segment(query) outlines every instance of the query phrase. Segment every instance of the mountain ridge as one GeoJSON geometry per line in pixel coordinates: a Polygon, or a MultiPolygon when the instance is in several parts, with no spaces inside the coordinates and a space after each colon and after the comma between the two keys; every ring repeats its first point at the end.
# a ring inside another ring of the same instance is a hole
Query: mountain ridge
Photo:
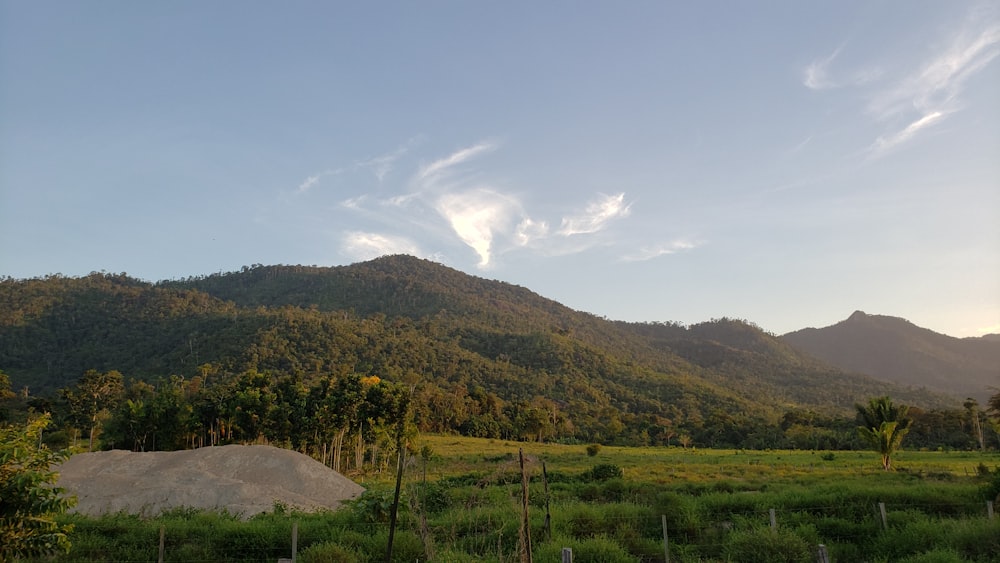
{"type": "Polygon", "coordinates": [[[957,399],[840,370],[808,356],[748,321],[723,318],[685,327],[675,323],[631,323],[612,321],[567,307],[520,286],[478,278],[432,262],[408,256],[390,256],[367,262],[331,268],[257,265],[234,272],[150,284],[118,274],[95,274],[80,278],[51,277],[31,280],[0,279],[0,366],[16,384],[52,390],[69,384],[86,369],[121,370],[126,376],[149,380],[172,375],[211,381],[257,372],[309,381],[354,373],[377,376],[414,385],[420,422],[434,431],[478,432],[494,423],[503,406],[532,404],[565,423],[561,431],[578,440],[617,439],[641,443],[662,430],[664,420],[713,444],[765,444],[764,438],[784,411],[799,409],[845,414],[868,397],[889,394],[901,401],[927,408],[954,407],[957,399]],[[728,431],[709,434],[707,419],[728,431]],[[467,418],[449,419],[449,408],[467,418]]]}
{"type": "Polygon", "coordinates": [[[903,318],[856,311],[846,319],[828,327],[803,329],[785,334],[781,338],[793,346],[842,369],[864,373],[883,380],[908,385],[916,385],[957,395],[966,395],[983,402],[993,393],[990,389],[1000,386],[1000,339],[993,339],[988,335],[976,338],[956,338],[921,327],[903,318]]]}

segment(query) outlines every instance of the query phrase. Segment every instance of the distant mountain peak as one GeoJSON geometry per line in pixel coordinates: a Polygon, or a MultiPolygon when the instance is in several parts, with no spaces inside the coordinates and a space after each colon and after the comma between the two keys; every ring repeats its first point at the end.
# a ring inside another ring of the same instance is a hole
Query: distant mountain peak
{"type": "Polygon", "coordinates": [[[845,370],[862,373],[884,380],[906,385],[919,386],[960,396],[973,396],[982,400],[989,396],[989,388],[996,385],[1000,374],[1000,342],[988,338],[960,339],[917,326],[904,318],[880,315],[870,315],[858,310],[847,319],[828,327],[817,329],[805,329],[786,334],[782,338],[796,348],[845,370]]]}

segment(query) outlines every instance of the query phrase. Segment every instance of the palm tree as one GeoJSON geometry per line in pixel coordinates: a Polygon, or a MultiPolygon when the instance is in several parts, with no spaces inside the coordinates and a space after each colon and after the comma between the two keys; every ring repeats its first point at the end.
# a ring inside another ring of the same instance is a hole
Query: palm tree
{"type": "Polygon", "coordinates": [[[858,427],[859,435],[878,450],[882,458],[883,469],[887,471],[891,469],[891,457],[898,450],[903,439],[908,432],[911,422],[907,415],[908,407],[904,405],[895,405],[888,396],[870,399],[867,405],[856,404],[859,419],[863,424],[858,427]]]}

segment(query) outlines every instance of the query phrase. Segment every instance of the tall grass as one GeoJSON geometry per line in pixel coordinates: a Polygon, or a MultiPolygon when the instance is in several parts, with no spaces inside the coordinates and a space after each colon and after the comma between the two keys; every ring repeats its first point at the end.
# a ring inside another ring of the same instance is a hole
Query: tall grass
{"type": "MultiPolygon", "coordinates": [[[[672,561],[815,561],[817,544],[825,543],[833,561],[1000,561],[1000,519],[986,520],[985,500],[998,476],[981,474],[980,465],[1000,466],[1000,455],[963,452],[904,452],[897,463],[900,471],[887,473],[877,469],[879,459],[867,452],[757,452],[603,447],[592,456],[583,445],[527,444],[448,437],[424,437],[435,453],[428,465],[428,483],[415,475],[405,487],[393,553],[396,561],[518,561],[522,539],[519,465],[514,461],[519,447],[528,455],[531,537],[536,561],[558,560],[563,547],[573,548],[575,561],[663,561],[663,518],[666,520],[672,561]],[[883,528],[877,505],[886,504],[889,528],[883,528]],[[544,461],[549,478],[546,489],[540,466],[544,461]],[[769,510],[775,510],[776,528],[770,526],[769,510]]],[[[244,521],[230,514],[176,510],[149,520],[122,514],[93,518],[66,516],[75,526],[72,552],[55,561],[156,561],[160,527],[166,529],[166,561],[273,561],[291,554],[291,526],[297,522],[300,562],[383,562],[388,535],[386,503],[392,489],[389,475],[364,475],[367,494],[338,512],[307,514],[282,509],[244,521]]]]}

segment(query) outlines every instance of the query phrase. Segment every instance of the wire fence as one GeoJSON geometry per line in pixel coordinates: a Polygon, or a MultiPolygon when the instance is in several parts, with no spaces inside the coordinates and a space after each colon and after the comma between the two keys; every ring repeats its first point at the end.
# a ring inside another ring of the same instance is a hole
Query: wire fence
{"type": "MultiPolygon", "coordinates": [[[[831,505],[768,509],[752,508],[716,512],[686,508],[662,512],[628,503],[552,505],[550,512],[532,506],[529,529],[522,529],[522,511],[515,501],[497,506],[472,506],[458,513],[426,514],[418,510],[407,511],[394,538],[393,561],[477,561],[520,562],[526,535],[532,538],[534,561],[559,561],[564,547],[576,553],[576,563],[591,561],[767,561],[767,550],[783,550],[789,557],[780,560],[837,561],[895,560],[891,555],[945,548],[972,555],[969,560],[1000,560],[1000,522],[992,502],[966,503],[831,505]]],[[[355,561],[383,561],[388,541],[388,525],[384,522],[360,522],[331,513],[270,515],[245,521],[223,515],[189,514],[145,520],[122,515],[76,520],[71,554],[56,557],[55,561],[196,563],[200,562],[355,561]]]]}

